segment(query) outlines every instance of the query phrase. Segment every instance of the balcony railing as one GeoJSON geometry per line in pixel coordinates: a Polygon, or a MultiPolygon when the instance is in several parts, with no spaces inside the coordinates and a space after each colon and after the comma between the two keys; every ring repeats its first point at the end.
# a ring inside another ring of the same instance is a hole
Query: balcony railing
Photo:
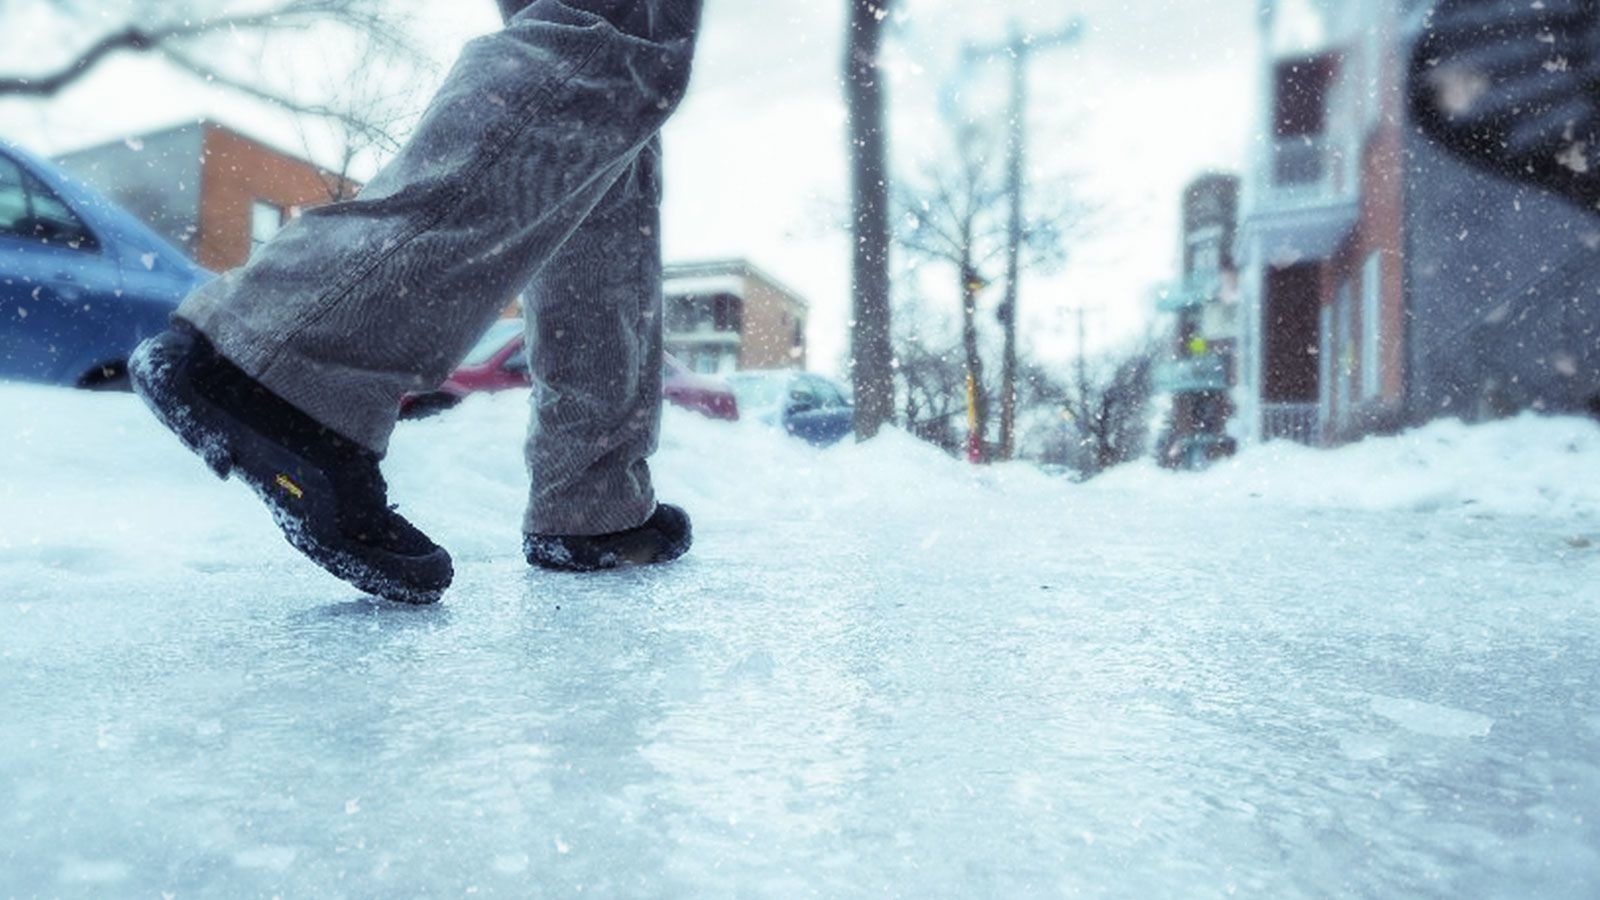
{"type": "Polygon", "coordinates": [[[1262,441],[1289,440],[1308,445],[1315,445],[1319,441],[1321,429],[1319,405],[1313,403],[1270,403],[1262,405],[1262,441]]]}
{"type": "Polygon", "coordinates": [[[1196,357],[1166,361],[1158,366],[1155,373],[1155,385],[1160,392],[1175,394],[1216,391],[1226,391],[1229,387],[1229,382],[1226,359],[1216,354],[1196,357]]]}

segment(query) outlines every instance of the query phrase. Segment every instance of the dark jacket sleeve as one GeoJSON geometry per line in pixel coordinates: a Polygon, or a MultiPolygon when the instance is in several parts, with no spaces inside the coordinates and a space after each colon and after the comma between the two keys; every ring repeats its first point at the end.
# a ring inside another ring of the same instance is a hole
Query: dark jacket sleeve
{"type": "Polygon", "coordinates": [[[1457,157],[1511,180],[1534,184],[1600,214],[1600,126],[1595,95],[1597,0],[1545,0],[1536,4],[1520,0],[1439,0],[1414,46],[1408,72],[1410,112],[1419,129],[1457,157]]]}

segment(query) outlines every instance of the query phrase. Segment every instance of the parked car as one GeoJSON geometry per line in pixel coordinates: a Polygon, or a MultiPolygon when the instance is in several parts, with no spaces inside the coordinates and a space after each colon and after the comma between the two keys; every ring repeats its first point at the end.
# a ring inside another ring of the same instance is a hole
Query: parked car
{"type": "Polygon", "coordinates": [[[777,427],[814,445],[825,446],[836,443],[853,432],[854,424],[854,408],[844,390],[836,382],[816,374],[794,371],[748,371],[728,375],[727,379],[745,418],[755,419],[777,427]]]}
{"type": "MultiPolygon", "coordinates": [[[[421,418],[453,407],[469,394],[530,387],[531,383],[523,337],[523,323],[517,320],[501,320],[490,327],[457,369],[434,391],[408,395],[402,399],[401,418],[421,418]]],[[[738,407],[731,389],[718,378],[694,374],[667,353],[663,368],[663,394],[666,401],[714,419],[734,420],[738,418],[738,407]]]]}
{"type": "Polygon", "coordinates": [[[55,165],[0,141],[0,378],[91,388],[126,388],[126,359],[141,339],[165,329],[169,314],[190,291],[213,276],[110,200],[55,165]]]}

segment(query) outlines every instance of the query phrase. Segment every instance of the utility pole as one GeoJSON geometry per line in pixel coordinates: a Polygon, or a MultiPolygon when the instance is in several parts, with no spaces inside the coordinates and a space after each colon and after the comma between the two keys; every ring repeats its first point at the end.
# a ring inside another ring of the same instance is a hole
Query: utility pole
{"type": "Polygon", "coordinates": [[[1017,399],[1017,313],[1024,223],[1025,177],[1027,135],[1026,126],[1028,65],[1036,51],[1066,47],[1078,42],[1083,30],[1082,19],[1075,19],[1057,32],[1042,36],[1028,35],[1014,19],[1011,24],[1008,38],[1001,46],[985,48],[968,47],[968,57],[1002,52],[1009,55],[1011,63],[1011,86],[1008,161],[1008,191],[1010,204],[1007,257],[1007,286],[998,314],[1004,330],[1002,374],[1000,437],[1000,459],[1013,459],[1015,448],[1015,422],[1017,399]]]}

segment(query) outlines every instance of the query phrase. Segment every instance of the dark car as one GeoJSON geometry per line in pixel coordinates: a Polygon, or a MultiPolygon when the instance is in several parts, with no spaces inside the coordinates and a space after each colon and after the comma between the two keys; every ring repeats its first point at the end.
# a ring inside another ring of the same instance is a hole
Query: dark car
{"type": "MultiPolygon", "coordinates": [[[[523,340],[524,326],[519,320],[503,320],[493,324],[454,372],[434,391],[408,395],[402,399],[401,418],[420,418],[453,407],[469,394],[530,387],[531,381],[523,340]]],[[[738,419],[738,408],[733,394],[727,384],[716,378],[692,373],[669,354],[664,356],[663,377],[663,396],[667,401],[714,419],[738,419]]]]}
{"type": "Polygon", "coordinates": [[[92,388],[125,387],[127,356],[142,339],[165,328],[170,313],[191,290],[213,276],[128,213],[56,166],[0,141],[0,378],[92,388]]]}
{"type": "Polygon", "coordinates": [[[726,376],[745,418],[752,418],[777,427],[814,445],[827,446],[836,443],[853,432],[855,411],[845,392],[836,382],[816,374],[794,371],[747,371],[726,376]]]}

